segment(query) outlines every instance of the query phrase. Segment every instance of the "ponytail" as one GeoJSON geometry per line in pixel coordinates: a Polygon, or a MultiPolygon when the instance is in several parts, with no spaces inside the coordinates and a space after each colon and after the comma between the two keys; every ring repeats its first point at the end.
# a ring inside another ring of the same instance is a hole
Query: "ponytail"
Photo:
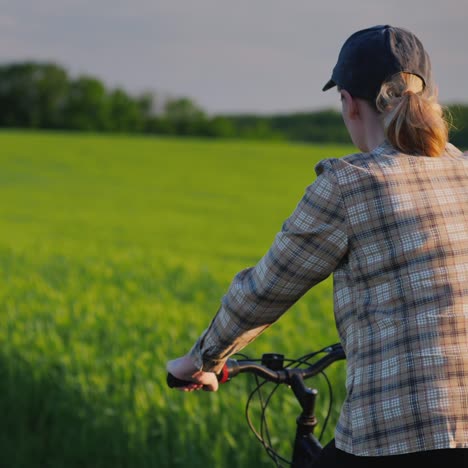
{"type": "Polygon", "coordinates": [[[376,106],[382,117],[386,137],[393,146],[404,153],[424,155],[433,157],[440,156],[444,151],[448,138],[448,124],[445,118],[443,110],[436,98],[431,92],[430,87],[424,87],[423,81],[418,76],[407,73],[399,73],[383,84],[376,100],[376,106]]]}

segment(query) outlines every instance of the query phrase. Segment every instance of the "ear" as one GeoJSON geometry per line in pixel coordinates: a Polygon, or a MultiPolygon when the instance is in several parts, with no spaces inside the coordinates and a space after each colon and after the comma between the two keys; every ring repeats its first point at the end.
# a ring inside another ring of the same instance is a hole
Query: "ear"
{"type": "Polygon", "coordinates": [[[343,111],[346,115],[348,119],[353,120],[360,118],[361,113],[358,100],[352,97],[350,93],[344,89],[341,89],[340,91],[343,104],[343,111]]]}

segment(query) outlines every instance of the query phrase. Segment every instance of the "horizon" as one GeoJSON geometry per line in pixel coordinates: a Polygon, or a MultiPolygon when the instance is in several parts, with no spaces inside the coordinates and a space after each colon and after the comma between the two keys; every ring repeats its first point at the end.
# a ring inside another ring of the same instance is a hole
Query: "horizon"
{"type": "Polygon", "coordinates": [[[0,60],[5,63],[30,60],[43,62],[50,61],[64,67],[71,76],[86,74],[97,78],[110,88],[120,87],[133,95],[149,91],[163,98],[188,97],[210,115],[270,115],[339,110],[338,93],[320,91],[323,85],[329,78],[342,44],[354,31],[376,24],[392,24],[412,30],[422,41],[431,58],[434,79],[439,88],[440,101],[443,105],[466,104],[468,100],[462,77],[468,76],[468,62],[464,48],[468,38],[465,22],[468,14],[468,3],[464,0],[447,0],[442,4],[433,0],[415,0],[411,3],[400,0],[389,0],[381,4],[372,0],[361,0],[358,15],[354,6],[343,0],[325,5],[313,5],[307,0],[298,0],[288,5],[272,0],[257,0],[253,4],[242,0],[234,5],[222,0],[200,0],[194,4],[162,0],[136,0],[132,4],[103,0],[96,4],[88,0],[44,0],[38,5],[22,0],[16,0],[14,4],[6,5],[0,16],[0,60]]]}

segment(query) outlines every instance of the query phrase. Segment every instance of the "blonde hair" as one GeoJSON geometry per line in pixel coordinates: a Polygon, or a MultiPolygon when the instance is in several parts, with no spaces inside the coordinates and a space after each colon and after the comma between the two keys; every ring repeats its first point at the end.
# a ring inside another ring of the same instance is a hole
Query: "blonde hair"
{"type": "Polygon", "coordinates": [[[376,100],[376,106],[381,115],[386,136],[390,143],[396,148],[404,153],[424,155],[434,157],[439,156],[443,153],[448,140],[449,125],[445,117],[443,108],[437,101],[437,97],[432,91],[431,86],[424,86],[422,79],[415,75],[401,72],[395,75],[383,84],[376,100]]]}

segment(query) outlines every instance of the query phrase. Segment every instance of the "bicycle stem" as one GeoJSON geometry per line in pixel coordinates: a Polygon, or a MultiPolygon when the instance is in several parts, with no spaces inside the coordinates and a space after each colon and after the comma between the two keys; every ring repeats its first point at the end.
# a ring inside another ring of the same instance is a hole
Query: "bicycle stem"
{"type": "Polygon", "coordinates": [[[315,405],[316,397],[318,393],[317,389],[313,389],[306,386],[303,379],[298,374],[294,374],[290,377],[291,387],[303,410],[297,421],[298,425],[303,426],[306,431],[312,433],[317,423],[315,415],[315,405]]]}

